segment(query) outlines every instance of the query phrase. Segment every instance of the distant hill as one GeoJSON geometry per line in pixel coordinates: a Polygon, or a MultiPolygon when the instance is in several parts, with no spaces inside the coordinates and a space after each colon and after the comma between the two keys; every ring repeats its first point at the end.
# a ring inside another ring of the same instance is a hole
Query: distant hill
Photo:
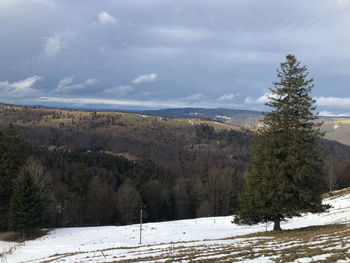
{"type": "MultiPolygon", "coordinates": [[[[201,172],[205,163],[220,170],[230,167],[239,167],[246,164],[249,159],[249,146],[252,140],[253,132],[250,128],[254,128],[258,125],[261,114],[256,111],[235,110],[227,109],[200,109],[196,108],[170,109],[155,111],[145,111],[137,113],[109,111],[75,110],[11,105],[3,103],[0,107],[0,128],[6,126],[11,122],[18,127],[25,140],[33,146],[44,146],[70,150],[79,149],[101,149],[133,159],[150,159],[173,172],[187,176],[191,176],[201,172]]],[[[334,158],[340,161],[350,157],[350,147],[334,142],[323,141],[326,151],[333,154],[334,158]]],[[[335,123],[338,119],[327,119],[327,129],[332,130],[336,127],[330,124],[335,123]]],[[[343,121],[336,130],[340,131],[341,127],[347,127],[347,123],[343,121]]]]}
{"type": "MultiPolygon", "coordinates": [[[[262,113],[257,111],[218,108],[214,109],[196,108],[172,108],[174,109],[151,110],[145,111],[141,111],[141,113],[155,116],[159,116],[169,118],[209,118],[213,120],[251,129],[255,129],[259,126],[260,120],[262,117],[262,113]]],[[[320,116],[320,118],[324,123],[322,126],[322,130],[326,132],[324,139],[337,141],[343,144],[350,145],[350,118],[344,117],[328,117],[320,116]]]]}
{"type": "Polygon", "coordinates": [[[171,108],[169,109],[155,110],[151,110],[141,111],[140,113],[149,115],[165,117],[166,118],[209,118],[213,120],[227,123],[242,127],[255,128],[258,123],[261,116],[261,112],[256,111],[233,109],[217,108],[213,109],[199,108],[171,108]]]}
{"type": "Polygon", "coordinates": [[[172,119],[128,112],[75,110],[36,107],[4,105],[0,107],[0,129],[5,127],[12,122],[18,129],[26,142],[34,147],[47,147],[51,149],[73,150],[77,149],[94,150],[101,150],[131,159],[150,159],[175,174],[187,177],[192,177],[201,173],[206,163],[214,170],[222,171],[234,167],[243,167],[249,159],[248,149],[252,138],[252,132],[248,130],[241,130],[237,126],[200,118],[176,118],[172,119]]]}

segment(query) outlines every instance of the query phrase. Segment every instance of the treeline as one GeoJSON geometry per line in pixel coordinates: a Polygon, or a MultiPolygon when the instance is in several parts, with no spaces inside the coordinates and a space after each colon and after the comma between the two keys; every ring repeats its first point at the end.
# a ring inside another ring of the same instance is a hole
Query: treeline
{"type": "Polygon", "coordinates": [[[119,225],[130,224],[138,222],[140,209],[144,210],[144,221],[149,222],[209,216],[226,215],[232,214],[236,206],[237,192],[242,182],[244,167],[229,169],[219,173],[204,163],[202,173],[192,178],[186,178],[179,176],[157,165],[152,160],[139,160],[131,161],[123,157],[95,150],[78,150],[68,151],[55,149],[49,150],[45,147],[28,147],[23,143],[12,124],[0,134],[1,149],[0,153],[1,169],[0,179],[1,183],[0,191],[1,199],[1,230],[11,229],[19,232],[28,233],[37,227],[57,227],[103,225],[119,225]]]}
{"type": "Polygon", "coordinates": [[[176,176],[172,173],[156,165],[153,161],[147,160],[130,161],[123,157],[107,154],[101,151],[79,150],[69,152],[56,150],[52,151],[40,150],[36,154],[44,167],[52,185],[52,194],[56,209],[55,215],[51,222],[52,226],[116,225],[138,223],[140,208],[144,209],[144,222],[163,221],[204,216],[225,215],[231,214],[235,206],[236,194],[240,179],[240,171],[231,170],[224,173],[217,174],[211,173],[207,166],[203,166],[203,173],[195,178],[185,178],[176,176]]]}

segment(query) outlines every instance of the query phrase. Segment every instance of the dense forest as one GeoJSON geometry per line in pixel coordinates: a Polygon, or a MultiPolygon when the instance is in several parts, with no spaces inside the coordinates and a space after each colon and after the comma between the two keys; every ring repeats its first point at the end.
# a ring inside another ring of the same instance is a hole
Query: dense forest
{"type": "MultiPolygon", "coordinates": [[[[236,195],[240,180],[241,171],[233,169],[223,173],[211,173],[208,165],[204,164],[201,174],[194,178],[187,178],[179,176],[157,165],[152,160],[129,160],[124,157],[95,150],[75,150],[71,151],[56,149],[51,150],[42,148],[26,147],[16,132],[15,128],[11,125],[2,132],[1,137],[2,145],[8,145],[1,148],[1,162],[4,175],[9,174],[7,182],[2,185],[1,193],[7,185],[6,198],[1,198],[9,203],[14,188],[10,185],[15,184],[18,176],[22,170],[29,171],[38,178],[44,195],[43,223],[47,226],[75,226],[121,224],[130,224],[138,221],[140,208],[144,210],[144,221],[157,221],[217,215],[226,215],[232,213],[235,206],[236,195]],[[10,159],[14,164],[7,165],[10,159]],[[11,166],[8,170],[5,166],[11,166]],[[6,144],[11,141],[10,145],[6,144]]],[[[7,228],[7,216],[9,208],[5,206],[2,221],[2,229],[7,228]]]]}
{"type": "MultiPolygon", "coordinates": [[[[168,119],[140,115],[113,112],[75,111],[29,107],[6,106],[1,107],[1,145],[0,158],[2,170],[1,179],[1,229],[8,229],[11,216],[11,200],[28,173],[32,175],[34,184],[37,184],[38,197],[41,203],[42,224],[46,227],[131,224],[138,222],[140,208],[144,210],[144,221],[158,221],[208,216],[231,215],[237,208],[237,195],[244,182],[246,170],[249,160],[249,149],[255,132],[206,120],[168,119]]],[[[350,148],[339,143],[325,140],[319,141],[328,157],[325,168],[327,176],[320,179],[323,183],[325,191],[350,185],[350,148]]]]}

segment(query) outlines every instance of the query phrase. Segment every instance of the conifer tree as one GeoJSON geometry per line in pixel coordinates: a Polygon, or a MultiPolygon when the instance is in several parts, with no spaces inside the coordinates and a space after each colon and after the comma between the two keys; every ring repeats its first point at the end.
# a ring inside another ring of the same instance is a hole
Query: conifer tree
{"type": "Polygon", "coordinates": [[[45,168],[40,161],[40,160],[33,156],[30,156],[26,162],[23,169],[27,170],[32,176],[35,184],[38,189],[39,196],[43,210],[43,219],[44,225],[46,225],[53,220],[56,210],[54,203],[54,198],[53,193],[51,187],[51,178],[48,174],[45,168]]]}
{"type": "Polygon", "coordinates": [[[316,108],[315,101],[309,95],[313,87],[313,79],[308,79],[308,74],[306,66],[301,66],[299,61],[292,55],[288,55],[285,62],[280,64],[278,71],[278,81],[274,85],[266,105],[272,108],[271,112],[264,114],[263,123],[257,134],[251,150],[251,156],[249,172],[244,190],[239,197],[239,208],[235,219],[235,223],[252,224],[268,221],[274,221],[274,230],[280,230],[280,221],[294,216],[299,216],[303,212],[323,212],[327,207],[322,204],[321,196],[323,173],[323,155],[321,150],[317,145],[317,137],[323,136],[317,116],[314,112],[316,108]]]}
{"type": "Polygon", "coordinates": [[[42,200],[40,199],[39,188],[35,184],[34,179],[31,173],[27,170],[22,170],[19,175],[14,188],[13,194],[11,198],[9,217],[9,223],[10,229],[23,234],[23,238],[27,234],[31,232],[42,225],[42,200]]]}
{"type": "Polygon", "coordinates": [[[77,222],[79,226],[82,226],[83,220],[83,216],[84,212],[83,210],[87,200],[88,196],[90,177],[90,176],[86,171],[83,164],[79,164],[76,168],[73,174],[71,190],[77,198],[77,214],[78,218],[77,222]]]}
{"type": "Polygon", "coordinates": [[[10,199],[12,195],[13,190],[13,186],[17,177],[22,166],[25,162],[28,156],[28,151],[26,147],[18,135],[16,130],[11,123],[0,135],[0,230],[6,230],[8,227],[8,214],[10,203],[10,199]]]}

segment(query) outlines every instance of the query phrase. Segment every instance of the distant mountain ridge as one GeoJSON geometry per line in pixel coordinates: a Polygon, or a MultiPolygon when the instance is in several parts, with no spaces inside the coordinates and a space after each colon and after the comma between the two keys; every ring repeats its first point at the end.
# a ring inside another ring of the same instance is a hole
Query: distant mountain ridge
{"type": "MultiPolygon", "coordinates": [[[[195,108],[170,108],[172,109],[152,110],[141,111],[138,113],[168,118],[209,118],[213,120],[221,122],[251,129],[255,129],[259,126],[260,120],[262,117],[262,112],[256,111],[235,109],[215,108],[217,109],[195,108]]],[[[320,116],[321,121],[323,121],[322,130],[326,132],[324,139],[327,139],[337,141],[350,146],[350,118],[346,117],[332,117],[320,116]]]]}
{"type": "Polygon", "coordinates": [[[235,109],[219,108],[210,109],[204,108],[170,108],[168,109],[154,110],[150,110],[140,111],[139,113],[143,114],[150,115],[167,118],[209,118],[216,121],[232,124],[236,126],[243,126],[251,128],[255,128],[258,124],[262,114],[261,112],[248,110],[235,109]]]}
{"type": "MultiPolygon", "coordinates": [[[[95,112],[93,111],[104,112],[116,112],[133,113],[166,118],[195,119],[209,119],[214,121],[245,128],[251,129],[255,129],[259,126],[262,116],[262,112],[250,110],[219,108],[209,109],[211,108],[197,108],[193,107],[183,108],[172,108],[156,110],[133,110],[135,111],[127,110],[118,110],[98,109],[88,108],[90,109],[66,108],[52,108],[38,105],[32,106],[18,106],[11,104],[0,102],[0,106],[3,108],[5,107],[14,108],[18,107],[22,108],[38,108],[50,110],[56,109],[78,111],[95,112]]],[[[332,117],[320,116],[321,121],[323,121],[322,130],[326,132],[325,137],[323,138],[330,140],[337,141],[343,144],[350,146],[350,117],[332,117]]]]}
{"type": "Polygon", "coordinates": [[[229,116],[246,114],[253,115],[261,115],[261,112],[257,111],[247,110],[236,109],[218,108],[208,109],[210,108],[169,108],[167,109],[154,110],[150,110],[140,111],[143,113],[151,115],[164,115],[161,117],[172,117],[176,118],[187,117],[191,117],[202,116],[207,117],[219,115],[227,115],[229,116]]]}

